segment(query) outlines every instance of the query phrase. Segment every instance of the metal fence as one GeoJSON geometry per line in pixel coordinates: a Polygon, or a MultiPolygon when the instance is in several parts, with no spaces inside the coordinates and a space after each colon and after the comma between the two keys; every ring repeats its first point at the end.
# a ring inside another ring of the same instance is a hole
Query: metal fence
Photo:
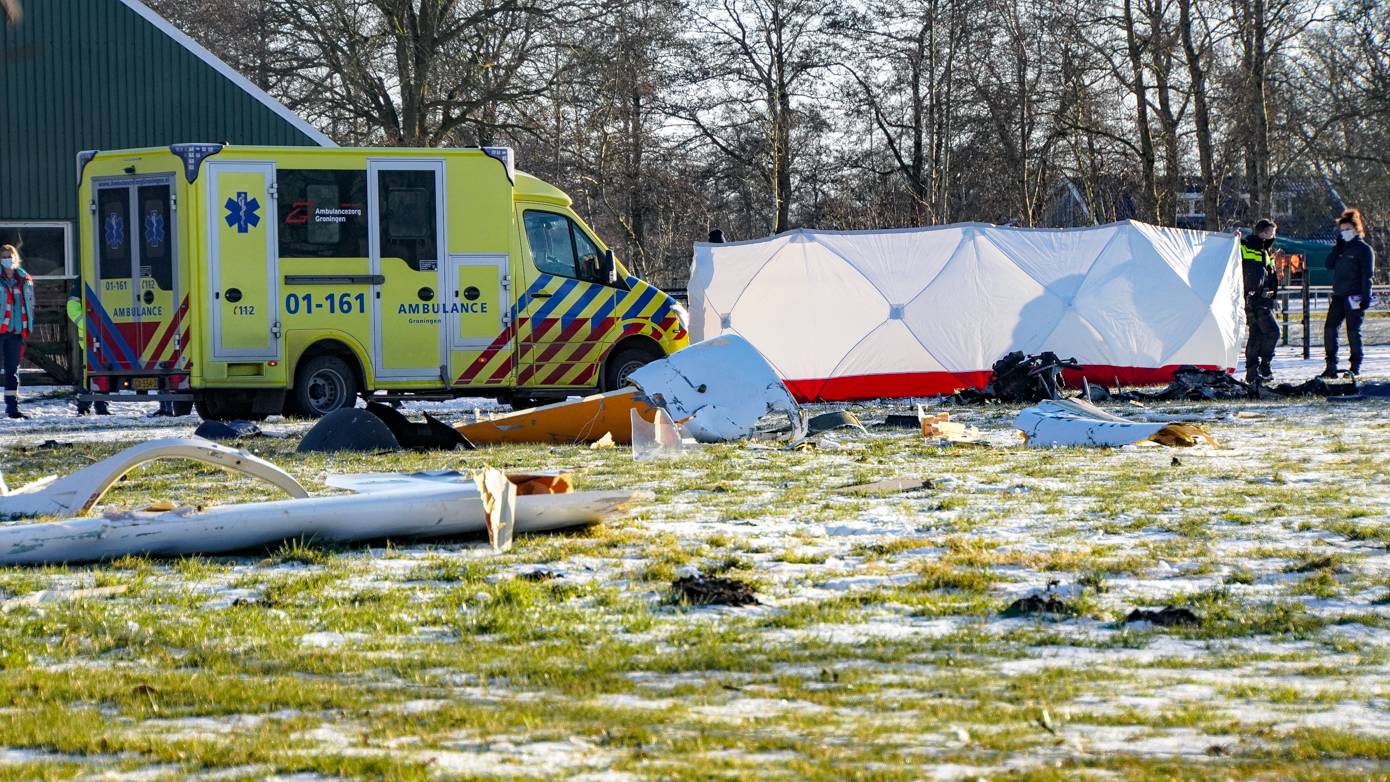
{"type": "MultiPolygon", "coordinates": [[[[1305,357],[1322,354],[1320,349],[1324,343],[1323,332],[1331,291],[1331,286],[1311,286],[1306,288],[1284,288],[1280,294],[1281,313],[1277,316],[1281,327],[1281,345],[1303,346],[1305,357]]],[[[1373,286],[1374,305],[1367,311],[1362,330],[1363,343],[1367,345],[1390,345],[1390,285],[1373,286]]],[[[1345,326],[1342,326],[1340,340],[1345,344],[1345,326]]]]}

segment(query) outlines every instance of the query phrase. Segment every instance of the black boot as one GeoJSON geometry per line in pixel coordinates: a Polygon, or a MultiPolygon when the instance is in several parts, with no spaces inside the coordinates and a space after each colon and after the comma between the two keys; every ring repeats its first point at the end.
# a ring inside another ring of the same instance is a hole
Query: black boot
{"type": "Polygon", "coordinates": [[[1318,377],[1329,379],[1334,379],[1338,377],[1338,372],[1334,365],[1328,364],[1325,369],[1318,377]]]}

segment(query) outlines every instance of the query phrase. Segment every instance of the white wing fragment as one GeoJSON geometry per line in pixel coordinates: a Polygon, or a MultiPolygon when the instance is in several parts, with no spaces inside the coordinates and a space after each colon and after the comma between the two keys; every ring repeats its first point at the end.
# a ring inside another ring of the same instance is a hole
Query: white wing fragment
{"type": "Polygon", "coordinates": [[[1108,413],[1088,402],[1077,399],[1043,401],[1019,412],[1013,423],[1031,447],[1087,446],[1096,447],[1116,447],[1151,442],[1172,447],[1191,447],[1202,441],[1219,448],[1219,442],[1198,424],[1175,422],[1135,422],[1108,413]]]}

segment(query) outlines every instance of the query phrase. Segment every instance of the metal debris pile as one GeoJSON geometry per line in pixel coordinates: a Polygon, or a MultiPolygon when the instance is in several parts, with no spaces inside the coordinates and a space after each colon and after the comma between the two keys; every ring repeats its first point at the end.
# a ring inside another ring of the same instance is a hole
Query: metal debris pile
{"type": "Polygon", "coordinates": [[[995,362],[992,368],[990,378],[984,388],[979,390],[969,389],[958,392],[953,398],[956,402],[967,404],[996,403],[1030,403],[1050,399],[1060,399],[1065,385],[1062,376],[1063,370],[1079,370],[1082,366],[1074,359],[1061,359],[1051,351],[1032,356],[1025,355],[1022,351],[1014,351],[995,362]]]}

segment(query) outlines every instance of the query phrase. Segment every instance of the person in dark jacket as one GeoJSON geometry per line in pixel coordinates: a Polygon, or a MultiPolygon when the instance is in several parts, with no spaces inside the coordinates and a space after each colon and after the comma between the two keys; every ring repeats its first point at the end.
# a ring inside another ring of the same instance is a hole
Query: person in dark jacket
{"type": "Polygon", "coordinates": [[[1348,209],[1339,218],[1337,227],[1338,233],[1334,246],[1326,261],[1326,267],[1332,271],[1332,290],[1324,330],[1324,339],[1326,366],[1322,376],[1332,378],[1338,375],[1338,330],[1345,320],[1350,356],[1350,371],[1352,375],[1359,374],[1363,357],[1361,329],[1366,309],[1372,304],[1371,282],[1374,265],[1374,251],[1364,240],[1364,225],[1358,209],[1348,209]]]}
{"type": "Polygon", "coordinates": [[[1245,308],[1248,333],[1246,349],[1246,382],[1253,383],[1260,381],[1268,382],[1273,379],[1271,364],[1279,334],[1279,329],[1274,313],[1279,284],[1277,272],[1269,251],[1273,247],[1278,225],[1270,219],[1260,219],[1250,235],[1242,240],[1240,245],[1243,271],[1245,308]]]}

